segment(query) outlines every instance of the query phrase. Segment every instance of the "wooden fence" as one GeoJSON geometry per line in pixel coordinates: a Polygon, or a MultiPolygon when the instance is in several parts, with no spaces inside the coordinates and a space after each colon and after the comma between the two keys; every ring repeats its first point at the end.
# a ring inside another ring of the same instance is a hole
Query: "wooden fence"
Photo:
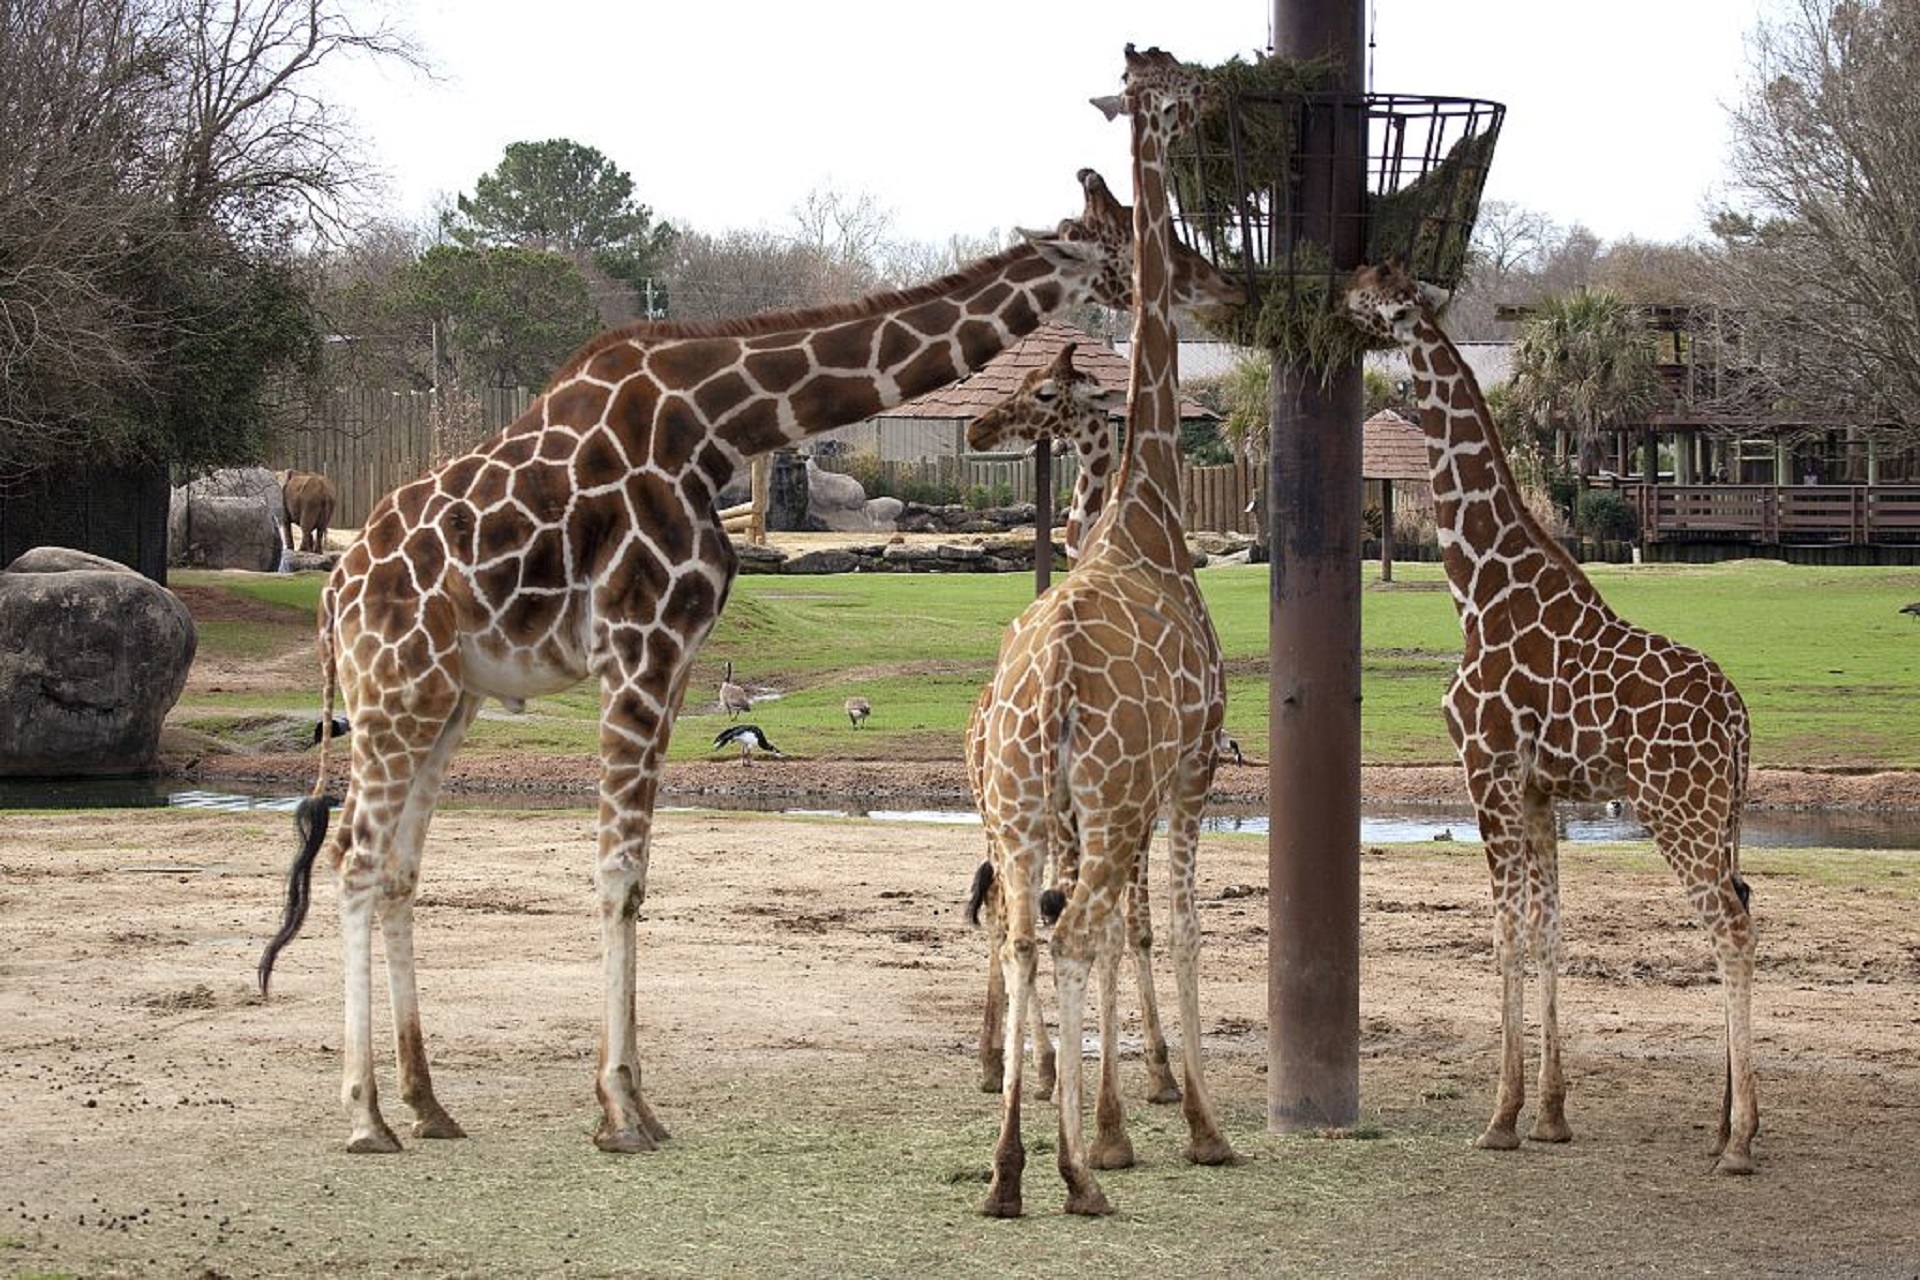
{"type": "MultiPolygon", "coordinates": [[[[503,388],[475,394],[344,389],[330,394],[310,424],[288,435],[266,461],[271,468],[322,472],[334,481],[339,497],[334,520],[336,527],[357,527],[382,496],[510,423],[531,404],[532,393],[523,388],[503,388]]],[[[828,470],[856,473],[895,494],[940,493],[961,501],[993,506],[1034,501],[1034,468],[1030,454],[951,454],[917,461],[879,461],[867,455],[839,454],[816,459],[828,470]]],[[[1265,493],[1266,464],[1235,464],[1223,466],[1181,466],[1182,517],[1190,531],[1260,533],[1261,514],[1253,499],[1265,493]]],[[[1055,456],[1051,472],[1057,493],[1070,493],[1079,467],[1076,456],[1055,456]]]]}
{"type": "Polygon", "coordinates": [[[422,475],[437,461],[466,450],[515,419],[532,402],[532,393],[523,388],[493,388],[474,393],[452,393],[341,389],[329,394],[309,425],[289,434],[266,462],[271,468],[321,472],[334,481],[338,498],[333,524],[344,529],[360,526],[375,503],[389,491],[422,475]]]}

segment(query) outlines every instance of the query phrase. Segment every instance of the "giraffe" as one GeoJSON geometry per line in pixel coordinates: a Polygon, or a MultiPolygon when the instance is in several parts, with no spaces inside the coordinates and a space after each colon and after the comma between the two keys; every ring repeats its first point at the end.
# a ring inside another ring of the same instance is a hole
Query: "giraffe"
{"type": "Polygon", "coordinates": [[[970,423],[965,434],[969,450],[977,452],[1004,451],[1016,444],[1066,443],[1076,451],[1078,467],[1064,532],[1066,555],[1077,561],[1088,525],[1102,509],[1113,466],[1113,438],[1110,416],[1125,400],[1074,364],[1078,343],[1064,342],[1050,364],[1029,371],[1015,390],[970,423]]]}
{"type": "Polygon", "coordinates": [[[1530,1139],[1568,1141],[1557,998],[1561,926],[1553,803],[1628,799],[1680,879],[1711,940],[1724,990],[1726,1085],[1715,1152],[1719,1172],[1752,1172],[1751,1141],[1758,1129],[1750,1018],[1754,941],[1748,888],[1738,872],[1738,844],[1749,757],[1749,717],[1735,686],[1707,656],[1618,618],[1560,544],[1544,534],[1521,501],[1475,378],[1434,317],[1446,296],[1393,265],[1360,269],[1345,299],[1361,328],[1404,346],[1413,373],[1427,445],[1444,566],[1464,632],[1464,654],[1444,704],[1474,803],[1492,877],[1496,961],[1501,977],[1502,1055],[1497,1109],[1475,1146],[1512,1150],[1524,1094],[1524,927],[1534,950],[1540,985],[1540,1107],[1530,1139]]]}
{"type": "MultiPolygon", "coordinates": [[[[1125,399],[1107,390],[1098,378],[1074,367],[1077,343],[1066,342],[1049,365],[1031,370],[1013,392],[975,419],[966,430],[969,448],[977,452],[1003,450],[1017,442],[1049,447],[1051,442],[1070,442],[1080,463],[1064,530],[1068,557],[1078,561],[1085,531],[1104,506],[1114,460],[1111,414],[1125,399]]],[[[1152,979],[1151,958],[1152,935],[1146,885],[1146,858],[1141,856],[1127,907],[1127,939],[1141,1001],[1150,1102],[1178,1102],[1180,1090],[1172,1073],[1152,979]]],[[[979,1049],[982,1091],[997,1093],[1002,1089],[1005,992],[997,953],[1003,918],[989,860],[977,875],[967,917],[977,924],[981,907],[992,896],[988,981],[979,1049]]],[[[984,687],[967,724],[966,758],[976,806],[980,801],[985,762],[984,717],[990,705],[991,685],[984,687]]],[[[1057,1062],[1037,1004],[1032,1019],[1038,1061],[1035,1088],[1042,1097],[1052,1093],[1057,1062]]],[[[1051,923],[1064,905],[1065,893],[1056,886],[1069,884],[1077,871],[1071,861],[1077,851],[1070,842],[1055,870],[1056,887],[1043,896],[1042,917],[1051,923]]]]}
{"type": "Polygon", "coordinates": [[[1164,172],[1168,136],[1191,125],[1200,108],[1200,82],[1167,53],[1127,47],[1123,95],[1098,105],[1131,118],[1134,179],[1134,316],[1128,400],[1129,434],[1113,497],[1094,522],[1073,573],[1030,605],[1007,629],[985,714],[981,804],[1005,925],[999,953],[1010,1004],[1006,1020],[1001,1120],[984,1214],[1018,1216],[1025,1156],[1020,1130],[1024,1035],[1034,993],[1040,882],[1050,849],[1078,848],[1078,873],[1051,940],[1060,1024],[1058,1167],[1067,1188],[1066,1212],[1092,1215],[1112,1210],[1092,1169],[1125,1167],[1134,1161],[1117,1087],[1115,999],[1122,905],[1160,812],[1168,812],[1171,932],[1182,1035],[1183,1110],[1189,1126],[1188,1160],[1215,1165],[1235,1158],[1213,1112],[1202,1075],[1197,974],[1199,928],[1193,888],[1200,814],[1213,772],[1225,699],[1218,643],[1194,579],[1178,503],[1176,357],[1169,264],[1174,245],[1164,172]],[[1094,1143],[1084,1143],[1080,1051],[1088,975],[1098,961],[1101,1053],[1094,1143]]]}
{"type": "MultiPolygon", "coordinates": [[[[295,814],[300,836],[281,926],[258,966],[263,993],[276,956],[303,923],[311,870],[324,842],[339,887],[345,996],[342,1091],[352,1152],[393,1152],[401,1145],[378,1111],[372,1044],[371,935],[378,919],[386,956],[401,1095],[416,1115],[416,1137],[460,1137],[463,1131],[433,1096],[420,1021],[413,960],[412,916],[422,845],[449,762],[488,696],[515,706],[594,676],[601,690],[600,773],[595,884],[604,977],[603,1026],[594,1085],[603,1114],[594,1142],[614,1153],[653,1150],[668,1134],[642,1097],[636,1022],[635,919],[644,900],[654,801],[671,730],[697,653],[730,593],[738,559],[713,510],[713,498],[750,457],[822,430],[861,419],[962,376],[1063,307],[1087,300],[1129,305],[1128,228],[1098,175],[1085,170],[1085,213],[934,282],[839,305],[707,323],[636,325],[602,334],[572,355],[528,412],[489,441],[385,497],[333,571],[317,609],[327,715],[341,696],[353,723],[349,777],[338,826],[328,842],[325,739],[313,794],[295,814]]],[[[1181,289],[1199,306],[1231,289],[1206,261],[1192,254],[1175,266],[1181,289]]]]}

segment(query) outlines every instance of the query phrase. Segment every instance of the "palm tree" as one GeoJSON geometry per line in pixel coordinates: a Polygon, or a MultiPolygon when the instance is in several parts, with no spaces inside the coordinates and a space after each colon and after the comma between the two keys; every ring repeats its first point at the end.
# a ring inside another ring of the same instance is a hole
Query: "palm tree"
{"type": "Polygon", "coordinates": [[[1602,434],[1644,418],[1658,402],[1661,385],[1648,332],[1637,308],[1607,291],[1584,287],[1545,299],[1522,324],[1513,346],[1509,400],[1514,411],[1574,441],[1581,480],[1597,469],[1602,434]]]}

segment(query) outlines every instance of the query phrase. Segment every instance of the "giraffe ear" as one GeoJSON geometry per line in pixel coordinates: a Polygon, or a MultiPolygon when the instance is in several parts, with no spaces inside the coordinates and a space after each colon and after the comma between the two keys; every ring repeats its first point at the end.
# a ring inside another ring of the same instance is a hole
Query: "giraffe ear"
{"type": "Polygon", "coordinates": [[[1430,310],[1437,314],[1447,306],[1451,298],[1451,291],[1423,281],[1418,283],[1419,292],[1430,310]]]}
{"type": "Polygon", "coordinates": [[[1045,232],[1019,228],[1018,233],[1050,263],[1064,269],[1084,269],[1098,266],[1103,260],[1106,251],[1099,241],[1073,238],[1062,233],[1066,228],[1064,223],[1062,229],[1051,232],[1045,232]]]}

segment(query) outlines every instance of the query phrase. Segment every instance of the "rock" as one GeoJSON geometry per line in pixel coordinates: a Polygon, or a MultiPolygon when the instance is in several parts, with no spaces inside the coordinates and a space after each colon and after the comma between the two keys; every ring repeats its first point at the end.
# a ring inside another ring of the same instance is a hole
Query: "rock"
{"type": "Polygon", "coordinates": [[[169,512],[169,564],[272,572],[279,567],[284,537],[284,505],[279,477],[265,467],[221,470],[172,490],[169,512]]]}
{"type": "Polygon", "coordinates": [[[786,553],[769,546],[744,545],[736,544],[735,549],[739,559],[739,572],[744,573],[781,573],[789,557],[786,553]]]}
{"type": "Polygon", "coordinates": [[[267,506],[249,498],[207,497],[187,499],[183,539],[170,545],[172,563],[185,566],[272,572],[280,568],[283,535],[281,522],[267,506]]]}
{"type": "Polygon", "coordinates": [[[0,738],[0,776],[33,777],[148,773],[155,770],[164,719],[183,691],[198,640],[190,614],[177,597],[138,573],[103,558],[63,548],[43,547],[26,552],[0,573],[0,720],[10,731],[0,738]]]}
{"type": "Polygon", "coordinates": [[[849,550],[830,548],[806,552],[787,561],[780,571],[791,574],[835,574],[859,572],[872,567],[869,560],[849,550]]]}

